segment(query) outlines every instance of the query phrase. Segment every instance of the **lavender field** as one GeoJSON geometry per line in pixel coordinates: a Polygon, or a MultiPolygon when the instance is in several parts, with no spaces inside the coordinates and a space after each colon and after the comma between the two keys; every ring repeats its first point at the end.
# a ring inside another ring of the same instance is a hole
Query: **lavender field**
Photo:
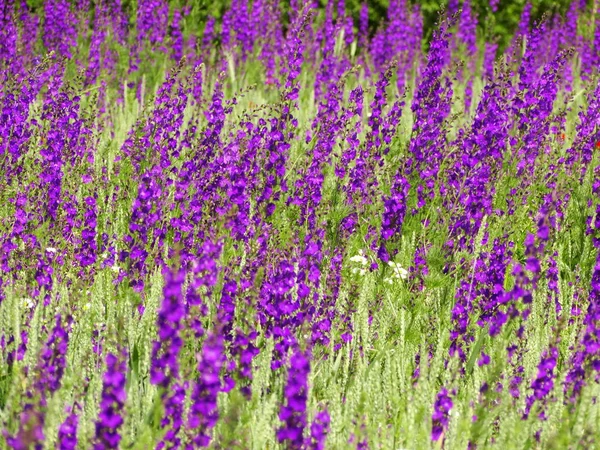
{"type": "Polygon", "coordinates": [[[374,21],[367,4],[352,12],[343,0],[321,3],[233,0],[216,19],[195,2],[156,0],[0,1],[0,448],[15,449],[587,449],[600,448],[600,18],[596,3],[575,0],[562,14],[557,8],[537,17],[530,3],[519,9],[520,23],[504,43],[492,30],[499,1],[490,1],[485,21],[469,1],[452,0],[439,11],[436,25],[429,31],[420,4],[391,0],[384,20],[374,21]]]}

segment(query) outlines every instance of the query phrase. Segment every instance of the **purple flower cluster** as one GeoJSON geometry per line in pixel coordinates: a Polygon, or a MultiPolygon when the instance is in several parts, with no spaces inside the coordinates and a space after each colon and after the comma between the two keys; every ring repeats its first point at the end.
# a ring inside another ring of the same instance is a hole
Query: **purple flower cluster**
{"type": "MultiPolygon", "coordinates": [[[[279,417],[284,424],[277,432],[277,437],[279,441],[285,444],[287,448],[294,449],[299,449],[303,448],[304,439],[303,435],[307,422],[306,414],[308,390],[307,380],[310,369],[310,354],[297,350],[290,357],[288,372],[288,377],[284,392],[285,401],[280,410],[279,417]]],[[[320,431],[317,427],[316,432],[320,431]]]]}
{"type": "Polygon", "coordinates": [[[45,47],[50,51],[55,51],[62,56],[67,57],[71,57],[72,47],[76,46],[76,40],[77,32],[75,28],[76,21],[75,16],[71,9],[70,3],[66,0],[48,0],[44,2],[44,27],[42,37],[45,47]]]}
{"type": "MultiPolygon", "coordinates": [[[[547,351],[545,351],[538,366],[538,372],[536,377],[531,384],[531,389],[533,390],[533,394],[527,397],[524,418],[528,416],[535,401],[543,401],[552,390],[554,386],[554,370],[556,366],[558,358],[558,350],[556,347],[552,347],[547,351]]],[[[544,413],[540,412],[540,417],[544,418],[544,413]]]]}
{"type": "Polygon", "coordinates": [[[178,358],[183,342],[181,335],[182,322],[185,316],[185,310],[182,290],[185,279],[185,271],[167,271],[165,283],[163,290],[163,302],[158,314],[157,324],[158,330],[158,340],[154,342],[152,353],[152,364],[150,370],[150,382],[161,387],[165,390],[161,395],[163,402],[164,412],[160,427],[165,428],[171,425],[159,446],[163,447],[169,443],[172,447],[177,447],[180,441],[177,435],[183,423],[183,402],[185,398],[185,391],[179,380],[179,365],[178,358]]]}
{"type": "Polygon", "coordinates": [[[220,374],[224,361],[222,336],[211,334],[204,341],[201,355],[198,359],[198,370],[199,376],[192,393],[192,402],[188,416],[186,431],[190,437],[189,449],[209,446],[211,438],[209,433],[218,421],[219,415],[217,407],[217,395],[221,389],[220,374]]]}
{"type": "Polygon", "coordinates": [[[60,449],[69,450],[76,450],[78,442],[77,434],[79,419],[75,412],[71,412],[60,426],[58,432],[58,445],[60,449]]]}
{"type": "Polygon", "coordinates": [[[325,447],[326,436],[329,431],[330,417],[326,409],[318,412],[310,426],[310,436],[306,445],[306,448],[313,450],[323,450],[325,447]]]}
{"type": "Polygon", "coordinates": [[[56,323],[54,328],[40,355],[40,360],[38,370],[40,375],[35,386],[39,392],[51,394],[60,388],[62,377],[66,368],[66,355],[69,339],[68,331],[64,327],[62,323],[61,316],[57,314],[56,319],[56,323]]]}
{"type": "Polygon", "coordinates": [[[437,395],[432,416],[432,427],[431,438],[434,442],[440,439],[448,426],[449,420],[449,414],[453,406],[453,403],[451,399],[448,395],[447,389],[443,388],[437,395]]]}
{"type": "MultiPolygon", "coordinates": [[[[323,449],[350,426],[348,445],[364,448],[382,443],[389,433],[383,427],[373,430],[371,397],[354,395],[370,370],[392,371],[399,385],[410,382],[432,394],[431,439],[449,447],[456,433],[447,434],[452,409],[468,405],[489,427],[486,446],[505,434],[501,408],[518,407],[523,419],[543,427],[530,437],[541,442],[550,404],[574,409],[586,399],[583,388],[600,379],[600,256],[592,263],[600,244],[600,167],[594,167],[600,142],[599,32],[597,10],[574,0],[564,18],[556,12],[532,23],[541,11],[531,2],[525,3],[515,36],[498,35],[500,4],[452,0],[431,31],[428,6],[393,0],[377,24],[369,14],[378,6],[341,0],[321,5],[316,1],[234,0],[211,16],[192,2],[45,0],[37,8],[24,1],[5,0],[0,10],[0,302],[10,320],[0,321],[0,385],[3,425],[0,447],[121,448],[142,441],[157,448],[233,447],[245,444],[247,418],[262,401],[274,402],[281,423],[271,424],[271,440],[288,449],[323,449]],[[343,381],[339,389],[322,391],[324,371],[334,366],[343,381]],[[97,419],[82,402],[91,400],[104,361],[97,419]],[[398,339],[407,354],[390,353],[380,360],[380,349],[398,339]],[[395,371],[393,358],[409,355],[409,368],[395,371]],[[56,422],[48,416],[58,402],[68,401],[56,422]],[[149,415],[130,412],[155,400],[149,415]],[[148,322],[155,318],[157,335],[147,339],[148,322]],[[270,361],[270,377],[253,380],[270,361]],[[160,305],[155,302],[158,281],[164,281],[160,305]],[[566,376],[562,393],[554,385],[566,376]],[[467,388],[476,379],[480,392],[467,388]]],[[[475,416],[472,443],[485,439],[475,416]]],[[[392,398],[383,398],[383,414],[397,406],[392,398]]],[[[388,416],[392,428],[405,412],[388,416]]]]}
{"type": "Polygon", "coordinates": [[[418,200],[417,209],[425,207],[427,199],[432,199],[435,195],[434,190],[446,142],[444,122],[450,111],[452,89],[449,80],[444,78],[444,71],[450,60],[448,23],[443,22],[440,28],[435,32],[427,58],[427,63],[421,75],[411,108],[414,115],[414,120],[412,136],[409,146],[409,158],[406,162],[406,168],[402,167],[404,173],[398,171],[394,180],[401,186],[405,184],[401,180],[401,176],[410,176],[414,171],[418,174],[419,183],[415,186],[418,200]]]}
{"type": "Polygon", "coordinates": [[[106,358],[106,370],[104,376],[102,394],[100,405],[100,412],[95,425],[95,437],[93,446],[94,450],[117,449],[121,440],[119,429],[124,422],[122,414],[127,396],[125,388],[126,380],[126,353],[118,356],[110,352],[106,358]]]}
{"type": "Polygon", "coordinates": [[[570,397],[574,401],[585,384],[586,375],[588,371],[600,372],[600,342],[599,338],[600,334],[600,257],[598,257],[592,276],[591,287],[589,294],[589,304],[584,321],[585,328],[581,339],[571,358],[570,368],[566,378],[564,387],[570,397]]]}
{"type": "Polygon", "coordinates": [[[171,381],[178,378],[179,374],[178,361],[178,356],[183,344],[180,334],[183,319],[185,315],[185,311],[182,296],[182,287],[185,280],[185,272],[181,271],[172,272],[167,271],[163,293],[163,300],[161,308],[158,313],[157,325],[158,331],[158,339],[154,343],[152,352],[151,383],[164,387],[168,387],[171,381]]]}
{"type": "Polygon", "coordinates": [[[96,232],[97,224],[97,211],[98,211],[96,198],[88,195],[84,200],[86,207],[84,214],[83,222],[81,230],[81,246],[76,257],[79,261],[82,268],[89,266],[95,263],[97,258],[97,236],[96,232]]]}
{"type": "Polygon", "coordinates": [[[284,364],[283,359],[287,352],[296,342],[294,330],[300,325],[301,319],[297,317],[300,306],[299,298],[292,295],[297,275],[292,264],[287,261],[283,261],[269,273],[269,278],[264,282],[261,292],[259,318],[268,335],[275,339],[275,348],[274,357],[271,365],[272,369],[277,369],[284,364]]]}

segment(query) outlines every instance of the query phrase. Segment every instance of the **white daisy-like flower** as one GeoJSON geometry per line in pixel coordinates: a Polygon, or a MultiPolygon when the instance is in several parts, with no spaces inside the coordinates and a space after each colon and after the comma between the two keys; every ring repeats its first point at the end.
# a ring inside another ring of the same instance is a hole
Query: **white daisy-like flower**
{"type": "Polygon", "coordinates": [[[30,309],[34,307],[35,303],[34,303],[33,299],[29,298],[24,298],[22,299],[25,306],[30,309]]]}
{"type": "Polygon", "coordinates": [[[369,262],[368,261],[364,256],[356,255],[352,257],[351,256],[350,261],[361,264],[361,265],[365,265],[369,262]]]}
{"type": "Polygon", "coordinates": [[[358,263],[364,266],[368,264],[368,260],[364,255],[363,249],[359,250],[359,254],[354,256],[350,258],[350,261],[353,262],[358,263]]]}
{"type": "Polygon", "coordinates": [[[57,251],[57,249],[53,247],[47,247],[46,250],[47,252],[52,253],[56,253],[57,251]]]}
{"type": "Polygon", "coordinates": [[[393,272],[393,277],[403,279],[403,280],[407,279],[408,275],[408,271],[401,266],[400,264],[393,261],[389,261],[388,265],[392,268],[393,272]]]}

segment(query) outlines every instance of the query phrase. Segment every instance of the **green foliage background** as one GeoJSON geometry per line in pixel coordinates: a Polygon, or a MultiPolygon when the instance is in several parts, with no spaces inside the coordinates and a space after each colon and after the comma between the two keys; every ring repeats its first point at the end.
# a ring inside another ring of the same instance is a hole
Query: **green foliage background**
{"type": "MultiPolygon", "coordinates": [[[[496,13],[492,13],[488,0],[472,0],[471,4],[479,19],[480,29],[488,35],[494,36],[498,40],[501,49],[505,46],[518,24],[522,10],[528,0],[500,0],[496,13]]],[[[230,4],[229,1],[193,0],[171,0],[170,5],[175,6],[181,6],[189,3],[192,7],[192,14],[191,18],[200,29],[207,16],[211,15],[220,18],[230,4]]],[[[446,9],[448,2],[444,1],[424,0],[426,1],[411,1],[410,3],[420,5],[424,18],[424,28],[425,36],[429,37],[435,26],[439,13],[446,9]]],[[[532,17],[534,21],[539,19],[545,14],[560,13],[565,14],[572,0],[532,0],[532,17]]],[[[386,20],[389,0],[368,0],[370,24],[370,29],[372,33],[386,20]]],[[[357,23],[359,14],[363,0],[346,0],[346,10],[352,15],[357,23]]],[[[137,7],[137,0],[123,0],[122,6],[130,11],[133,21],[137,7]]],[[[44,0],[27,0],[27,4],[33,11],[43,7],[44,0]]],[[[328,2],[324,0],[318,0],[319,5],[324,8],[328,2]]],[[[591,8],[592,0],[582,0],[591,8]]],[[[284,0],[285,5],[289,8],[289,0],[284,0]]]]}
{"type": "MultiPolygon", "coordinates": [[[[528,0],[500,0],[496,13],[493,13],[489,5],[489,0],[472,0],[471,4],[479,19],[480,25],[492,32],[501,39],[506,40],[517,26],[523,9],[528,0]]],[[[448,1],[441,1],[424,0],[410,3],[419,4],[424,15],[424,27],[426,35],[430,35],[431,31],[435,26],[439,12],[446,9],[448,1]]],[[[565,12],[569,7],[571,0],[532,0],[532,18],[537,21],[544,13],[565,12]]],[[[372,0],[368,2],[370,15],[371,26],[375,27],[386,18],[389,1],[383,0],[372,0]]],[[[362,3],[360,0],[347,0],[347,6],[354,16],[357,17],[362,3]]],[[[328,3],[321,1],[321,5],[328,3]]]]}

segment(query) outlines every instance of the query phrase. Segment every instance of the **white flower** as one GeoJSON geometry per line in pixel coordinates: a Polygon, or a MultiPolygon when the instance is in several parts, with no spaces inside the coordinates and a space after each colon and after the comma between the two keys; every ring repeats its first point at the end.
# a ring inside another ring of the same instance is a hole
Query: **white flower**
{"type": "Polygon", "coordinates": [[[46,251],[50,253],[56,253],[57,251],[57,249],[53,247],[50,247],[46,248],[46,251]]]}
{"type": "Polygon", "coordinates": [[[393,261],[389,261],[388,265],[389,264],[393,271],[393,277],[403,279],[403,280],[407,279],[408,275],[408,271],[405,269],[399,264],[393,261]]]}
{"type": "Polygon", "coordinates": [[[22,298],[24,305],[28,307],[30,309],[34,307],[34,303],[32,299],[30,298],[22,298]]]}
{"type": "Polygon", "coordinates": [[[111,268],[111,269],[113,272],[118,273],[120,272],[120,268],[116,265],[113,265],[111,268]]]}
{"type": "Polygon", "coordinates": [[[359,250],[359,254],[354,256],[350,258],[350,261],[357,263],[358,263],[364,266],[368,264],[368,260],[364,255],[363,249],[359,250]]]}
{"type": "Polygon", "coordinates": [[[362,268],[354,268],[350,271],[354,274],[361,274],[359,275],[364,276],[366,272],[366,269],[362,268]]]}
{"type": "Polygon", "coordinates": [[[357,255],[350,258],[350,261],[354,262],[359,263],[362,265],[366,265],[368,262],[367,258],[364,258],[366,257],[359,255],[357,255]]]}

